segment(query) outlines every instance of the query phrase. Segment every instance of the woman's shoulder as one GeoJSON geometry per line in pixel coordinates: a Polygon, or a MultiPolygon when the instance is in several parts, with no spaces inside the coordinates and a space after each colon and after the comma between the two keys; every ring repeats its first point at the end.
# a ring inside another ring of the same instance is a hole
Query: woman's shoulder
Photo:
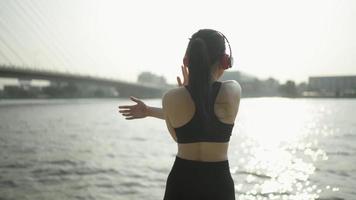
{"type": "Polygon", "coordinates": [[[239,83],[235,80],[228,80],[224,81],[221,81],[221,89],[220,89],[223,94],[231,96],[232,95],[234,97],[238,96],[239,98],[241,95],[241,87],[239,83]]]}
{"type": "Polygon", "coordinates": [[[168,90],[164,92],[163,96],[174,96],[179,94],[182,93],[183,89],[184,91],[184,87],[176,87],[178,88],[173,88],[168,90]]]}
{"type": "Polygon", "coordinates": [[[178,88],[174,88],[170,89],[163,93],[163,98],[162,96],[163,101],[169,101],[177,99],[182,97],[183,94],[186,93],[185,88],[183,87],[176,87],[178,88]]]}

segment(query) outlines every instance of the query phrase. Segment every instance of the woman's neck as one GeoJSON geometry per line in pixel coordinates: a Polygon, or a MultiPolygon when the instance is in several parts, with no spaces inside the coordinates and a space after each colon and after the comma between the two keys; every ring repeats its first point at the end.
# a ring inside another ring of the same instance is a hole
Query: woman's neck
{"type": "Polygon", "coordinates": [[[211,81],[213,82],[218,81],[218,77],[217,74],[212,74],[212,75],[211,79],[212,77],[211,81]]]}
{"type": "Polygon", "coordinates": [[[223,72],[220,71],[218,67],[214,67],[215,70],[214,71],[211,75],[212,75],[211,78],[212,78],[212,82],[218,81],[219,77],[221,76],[223,72]]]}

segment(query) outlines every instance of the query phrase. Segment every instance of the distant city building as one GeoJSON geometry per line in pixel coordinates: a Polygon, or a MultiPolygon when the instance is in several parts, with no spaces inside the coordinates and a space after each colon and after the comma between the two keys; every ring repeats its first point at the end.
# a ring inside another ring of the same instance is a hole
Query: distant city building
{"type": "Polygon", "coordinates": [[[160,76],[150,72],[145,71],[147,72],[144,72],[140,73],[137,79],[137,82],[140,84],[151,86],[161,87],[165,87],[167,86],[167,82],[164,76],[160,76]]]}
{"type": "Polygon", "coordinates": [[[309,86],[310,90],[318,92],[320,95],[325,96],[333,96],[337,97],[342,96],[355,96],[356,94],[356,76],[328,76],[326,77],[309,77],[309,86]]]}
{"type": "Polygon", "coordinates": [[[229,80],[236,80],[241,85],[242,91],[242,97],[251,97],[272,96],[276,96],[280,95],[278,90],[279,88],[279,82],[276,80],[272,78],[268,78],[267,80],[260,80],[256,77],[252,75],[247,74],[243,72],[237,71],[226,71],[221,78],[222,81],[229,80]]]}

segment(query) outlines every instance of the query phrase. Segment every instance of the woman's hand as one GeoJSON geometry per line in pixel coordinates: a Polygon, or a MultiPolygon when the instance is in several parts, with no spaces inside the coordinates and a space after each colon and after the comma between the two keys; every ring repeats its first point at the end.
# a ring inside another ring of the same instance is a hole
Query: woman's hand
{"type": "Polygon", "coordinates": [[[183,65],[181,67],[183,78],[183,84],[179,76],[177,76],[178,87],[179,86],[183,86],[188,85],[189,75],[188,67],[183,65]]]}
{"type": "Polygon", "coordinates": [[[126,117],[125,119],[129,120],[134,119],[143,118],[148,116],[149,114],[149,107],[143,102],[139,99],[132,96],[130,96],[130,99],[138,104],[134,105],[129,105],[119,106],[119,112],[123,114],[122,115],[126,117]]]}

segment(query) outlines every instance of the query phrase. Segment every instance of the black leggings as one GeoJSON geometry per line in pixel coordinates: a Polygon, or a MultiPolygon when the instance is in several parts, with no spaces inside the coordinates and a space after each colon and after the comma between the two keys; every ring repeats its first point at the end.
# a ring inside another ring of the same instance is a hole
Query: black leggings
{"type": "Polygon", "coordinates": [[[234,182],[230,173],[228,160],[222,161],[207,162],[205,161],[197,161],[184,159],[176,156],[173,166],[167,179],[165,192],[164,196],[164,200],[235,200],[234,182]]]}

